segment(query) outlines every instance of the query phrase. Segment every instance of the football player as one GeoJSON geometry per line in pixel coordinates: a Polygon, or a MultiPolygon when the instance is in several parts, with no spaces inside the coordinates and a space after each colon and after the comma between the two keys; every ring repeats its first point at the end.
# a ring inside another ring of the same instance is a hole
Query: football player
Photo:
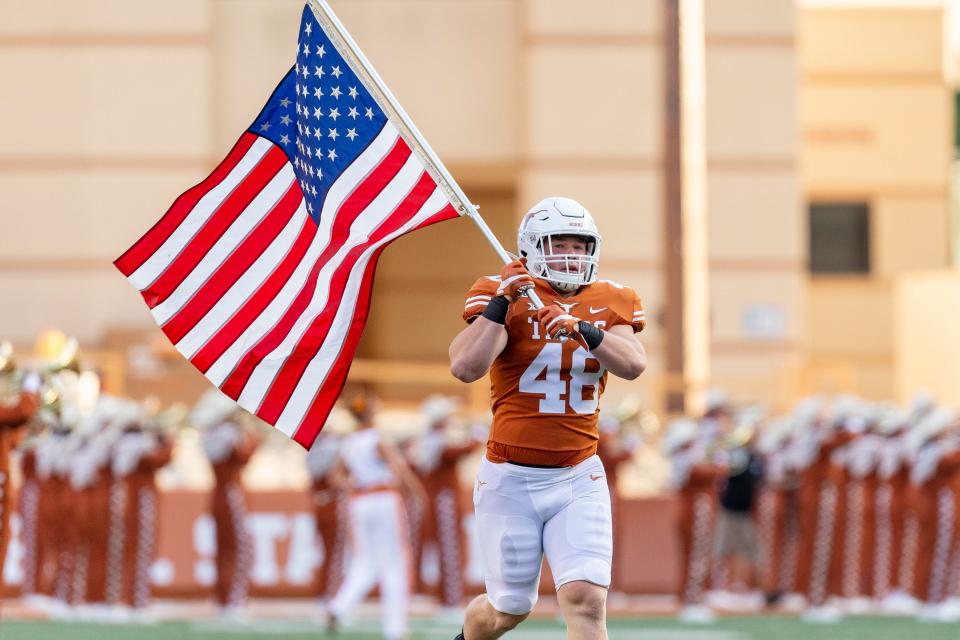
{"type": "Polygon", "coordinates": [[[460,640],[485,640],[499,637],[527,618],[536,601],[543,554],[550,564],[560,607],[567,624],[568,638],[605,639],[606,595],[611,576],[612,534],[610,498],[604,469],[597,455],[599,401],[609,372],[626,380],[636,379],[646,367],[646,353],[635,335],[644,328],[644,314],[639,297],[631,288],[597,278],[601,237],[591,215],[581,204],[569,198],[550,197],[534,205],[521,220],[518,237],[519,258],[503,267],[499,275],[479,278],[467,294],[463,316],[468,326],[454,338],[449,350],[452,374],[466,383],[491,373],[493,424],[473,491],[487,593],[469,603],[460,640]],[[545,306],[538,310],[525,295],[532,287],[545,306]]]}

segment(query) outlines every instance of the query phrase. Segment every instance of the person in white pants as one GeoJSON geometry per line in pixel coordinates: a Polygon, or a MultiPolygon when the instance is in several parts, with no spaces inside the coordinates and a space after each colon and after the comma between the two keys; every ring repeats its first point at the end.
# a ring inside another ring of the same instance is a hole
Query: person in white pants
{"type": "Polygon", "coordinates": [[[389,640],[406,639],[410,584],[410,543],[405,519],[401,486],[415,499],[424,504],[426,497],[424,489],[399,452],[374,426],[375,399],[368,395],[360,395],[352,400],[349,408],[358,422],[358,430],[345,438],[334,475],[338,483],[350,489],[349,511],[352,548],[346,576],[339,590],[328,606],[328,631],[336,631],[340,622],[376,585],[380,586],[383,635],[389,640]]]}

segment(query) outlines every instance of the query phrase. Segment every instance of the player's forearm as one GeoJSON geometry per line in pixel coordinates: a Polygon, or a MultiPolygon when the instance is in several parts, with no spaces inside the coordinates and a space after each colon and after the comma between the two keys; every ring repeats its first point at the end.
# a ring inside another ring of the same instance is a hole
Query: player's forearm
{"type": "Polygon", "coordinates": [[[627,337],[609,331],[604,334],[602,343],[590,352],[608,372],[618,377],[629,380],[635,379],[642,374],[646,367],[647,360],[645,351],[640,343],[632,337],[627,337]]]}
{"type": "Polygon", "coordinates": [[[503,325],[489,320],[483,317],[479,317],[454,338],[449,349],[449,354],[452,374],[458,379],[464,382],[473,382],[484,376],[506,343],[506,332],[503,325]]]}

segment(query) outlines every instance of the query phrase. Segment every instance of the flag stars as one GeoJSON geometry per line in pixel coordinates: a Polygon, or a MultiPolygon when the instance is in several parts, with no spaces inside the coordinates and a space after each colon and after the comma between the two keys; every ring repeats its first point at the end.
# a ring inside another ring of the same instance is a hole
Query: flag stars
{"type": "Polygon", "coordinates": [[[331,108],[329,112],[329,116],[335,121],[340,116],[339,111],[337,108],[331,108]]]}
{"type": "Polygon", "coordinates": [[[260,131],[266,132],[270,130],[271,124],[268,122],[266,122],[260,125],[260,131]]]}
{"type": "Polygon", "coordinates": [[[351,143],[358,135],[356,132],[355,128],[351,128],[347,130],[346,136],[350,139],[351,143]]]}
{"type": "Polygon", "coordinates": [[[316,139],[319,140],[322,138],[322,133],[320,129],[318,128],[314,128],[314,134],[313,134],[316,139]]]}
{"type": "Polygon", "coordinates": [[[358,111],[356,107],[350,107],[348,114],[348,116],[352,118],[352,119],[356,119],[358,116],[358,111]]]}
{"type": "Polygon", "coordinates": [[[322,78],[324,74],[323,67],[321,66],[315,66],[314,69],[314,74],[312,74],[318,78],[322,78]]]}
{"type": "Polygon", "coordinates": [[[305,33],[310,36],[312,29],[312,23],[308,22],[306,25],[305,29],[305,33]]]}
{"type": "Polygon", "coordinates": [[[324,96],[324,93],[323,93],[321,88],[318,86],[314,91],[314,97],[318,99],[324,96]]]}
{"type": "Polygon", "coordinates": [[[322,107],[315,107],[314,110],[313,116],[318,119],[322,117],[323,115],[322,111],[322,107]]]}
{"type": "Polygon", "coordinates": [[[292,121],[292,120],[289,116],[285,114],[285,115],[281,117],[281,123],[285,126],[289,126],[292,121]]]}
{"type": "Polygon", "coordinates": [[[342,93],[339,87],[340,86],[336,86],[332,89],[331,94],[334,98],[339,99],[339,98],[342,93]]]}
{"type": "Polygon", "coordinates": [[[329,129],[328,137],[334,140],[334,142],[338,136],[339,138],[339,134],[337,130],[338,129],[332,128],[334,129],[329,129]]]}
{"type": "Polygon", "coordinates": [[[314,154],[317,158],[321,158],[323,154],[322,149],[318,147],[314,149],[314,154]]]}
{"type": "Polygon", "coordinates": [[[332,161],[336,159],[337,155],[335,150],[331,149],[328,153],[327,155],[328,159],[332,161]]]}
{"type": "Polygon", "coordinates": [[[282,135],[280,140],[282,145],[286,145],[290,144],[290,139],[288,135],[284,134],[285,135],[282,135]]]}
{"type": "Polygon", "coordinates": [[[342,71],[341,71],[339,66],[334,66],[331,72],[338,80],[342,74],[342,71]]]}
{"type": "Polygon", "coordinates": [[[310,50],[309,45],[305,43],[303,46],[303,52],[305,56],[309,56],[310,54],[310,50]]]}
{"type": "Polygon", "coordinates": [[[320,56],[318,57],[323,58],[325,54],[325,49],[324,45],[321,44],[317,50],[316,53],[320,56]]]}
{"type": "Polygon", "coordinates": [[[365,117],[366,117],[370,120],[372,120],[374,116],[372,108],[368,107],[367,107],[365,111],[365,117]]]}
{"type": "Polygon", "coordinates": [[[358,95],[358,92],[356,88],[356,87],[351,86],[348,93],[351,98],[356,99],[358,95]]]}
{"type": "Polygon", "coordinates": [[[281,99],[280,103],[282,107],[287,108],[291,102],[288,98],[284,97],[285,98],[281,99]]]}

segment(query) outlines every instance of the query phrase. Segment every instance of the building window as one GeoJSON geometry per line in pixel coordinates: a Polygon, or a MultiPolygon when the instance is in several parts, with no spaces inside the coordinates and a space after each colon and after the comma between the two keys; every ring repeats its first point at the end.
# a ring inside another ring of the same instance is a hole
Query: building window
{"type": "Polygon", "coordinates": [[[870,273],[869,213],[869,204],[861,202],[851,202],[845,203],[831,202],[829,203],[811,203],[809,207],[810,245],[809,249],[811,273],[870,273]]]}

